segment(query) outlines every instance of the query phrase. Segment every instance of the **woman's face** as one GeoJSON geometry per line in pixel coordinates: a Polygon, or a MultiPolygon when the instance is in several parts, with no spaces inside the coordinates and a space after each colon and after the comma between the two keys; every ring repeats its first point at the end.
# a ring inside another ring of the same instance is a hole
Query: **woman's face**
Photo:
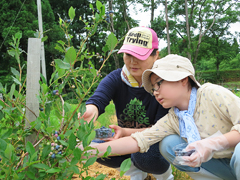
{"type": "Polygon", "coordinates": [[[157,58],[157,54],[159,53],[158,50],[155,56],[150,56],[145,60],[140,60],[133,56],[129,54],[125,53],[124,54],[123,56],[124,62],[128,70],[133,77],[141,84],[142,82],[142,76],[143,72],[147,69],[151,69],[153,65],[157,58]]]}
{"type": "MultiPolygon", "coordinates": [[[[187,85],[186,87],[185,84],[184,80],[182,80],[175,82],[165,81],[164,79],[161,84],[159,89],[158,90],[153,92],[153,94],[158,102],[165,108],[178,107],[178,108],[183,110],[188,109],[188,103],[189,99],[187,99],[188,95],[187,85]]],[[[160,77],[155,74],[152,74],[150,80],[151,78],[151,84],[153,85],[162,80],[160,77]]]]}

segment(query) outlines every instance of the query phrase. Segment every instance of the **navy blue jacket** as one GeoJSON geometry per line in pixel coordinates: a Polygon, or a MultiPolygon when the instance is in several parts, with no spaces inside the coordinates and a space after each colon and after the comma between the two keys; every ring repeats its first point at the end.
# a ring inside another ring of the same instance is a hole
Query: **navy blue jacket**
{"type": "Polygon", "coordinates": [[[133,128],[144,128],[149,127],[156,123],[160,118],[167,114],[168,110],[163,108],[155,99],[155,97],[151,95],[142,87],[140,88],[130,87],[123,82],[121,78],[121,69],[117,69],[108,74],[99,84],[96,90],[92,96],[88,100],[85,104],[93,104],[97,106],[99,111],[99,115],[105,112],[105,107],[109,104],[112,99],[114,102],[118,121],[118,125],[122,127],[133,128]],[[132,99],[136,98],[142,102],[142,106],[136,108],[144,108],[139,111],[147,116],[145,117],[139,118],[138,115],[132,116],[129,113],[128,109],[126,107],[132,99]],[[142,120],[145,119],[145,121],[142,120]]]}

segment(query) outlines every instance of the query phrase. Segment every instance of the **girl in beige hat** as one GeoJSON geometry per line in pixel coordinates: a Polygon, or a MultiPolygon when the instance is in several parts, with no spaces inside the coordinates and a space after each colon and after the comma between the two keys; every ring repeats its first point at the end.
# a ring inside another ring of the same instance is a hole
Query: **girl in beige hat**
{"type": "Polygon", "coordinates": [[[236,180],[240,180],[240,99],[227,89],[223,87],[209,83],[207,83],[201,86],[196,80],[194,76],[194,69],[190,61],[186,58],[176,55],[169,55],[156,61],[151,69],[146,70],[143,74],[143,82],[145,90],[154,95],[157,101],[165,108],[171,108],[168,113],[149,129],[139,132],[134,133],[128,137],[121,138],[115,141],[105,143],[95,146],[100,152],[99,157],[110,145],[112,149],[112,154],[122,154],[133,153],[139,151],[143,153],[148,151],[149,147],[153,144],[160,141],[160,152],[166,159],[178,169],[187,173],[194,179],[201,180],[215,180],[219,179],[236,180]],[[184,148],[176,150],[176,146],[183,143],[186,144],[184,148]]]}

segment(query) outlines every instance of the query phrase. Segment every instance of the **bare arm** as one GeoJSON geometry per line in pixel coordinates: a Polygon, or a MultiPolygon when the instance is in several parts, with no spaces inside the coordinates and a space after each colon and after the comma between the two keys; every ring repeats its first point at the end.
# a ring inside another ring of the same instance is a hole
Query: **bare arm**
{"type": "Polygon", "coordinates": [[[122,137],[129,136],[132,134],[132,133],[144,131],[145,129],[149,129],[147,128],[141,128],[137,129],[133,128],[122,128],[124,133],[123,134],[124,136],[122,137]]]}
{"type": "MultiPolygon", "coordinates": [[[[106,151],[108,147],[109,146],[110,146],[112,150],[110,156],[122,155],[129,154],[133,153],[138,152],[140,151],[140,147],[139,149],[137,141],[130,136],[126,137],[124,137],[116,140],[114,141],[110,141],[105,143],[95,144],[97,145],[92,145],[92,147],[97,148],[99,152],[98,156],[101,157],[106,151]]],[[[94,151],[93,152],[94,154],[94,151]]]]}
{"type": "Polygon", "coordinates": [[[240,133],[238,131],[234,130],[232,131],[231,131],[225,134],[224,135],[228,141],[229,145],[229,147],[235,147],[240,141],[240,133]]]}

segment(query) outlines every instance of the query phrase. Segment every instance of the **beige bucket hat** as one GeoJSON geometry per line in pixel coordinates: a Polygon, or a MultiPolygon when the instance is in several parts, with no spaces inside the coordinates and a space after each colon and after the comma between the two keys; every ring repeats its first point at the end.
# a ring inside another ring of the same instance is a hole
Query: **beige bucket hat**
{"type": "Polygon", "coordinates": [[[157,75],[161,78],[167,81],[178,81],[185,78],[189,76],[196,84],[199,88],[201,86],[199,82],[195,79],[194,74],[195,76],[195,71],[193,66],[190,60],[184,57],[178,55],[172,54],[166,56],[165,57],[155,61],[153,65],[152,69],[148,69],[144,71],[142,78],[143,83],[144,87],[147,92],[151,93],[152,85],[150,79],[150,77],[151,73],[155,73],[157,75]]]}

